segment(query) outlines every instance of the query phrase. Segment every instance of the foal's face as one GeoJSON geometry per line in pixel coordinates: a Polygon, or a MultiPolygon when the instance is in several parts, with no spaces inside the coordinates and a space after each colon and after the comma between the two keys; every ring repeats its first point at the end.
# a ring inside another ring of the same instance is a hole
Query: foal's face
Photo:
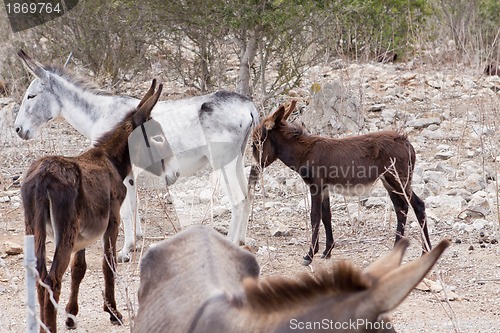
{"type": "Polygon", "coordinates": [[[252,149],[253,157],[259,164],[263,169],[272,163],[277,159],[277,155],[276,150],[273,144],[269,138],[270,133],[274,129],[268,130],[262,125],[261,125],[255,129],[253,134],[252,149]]]}

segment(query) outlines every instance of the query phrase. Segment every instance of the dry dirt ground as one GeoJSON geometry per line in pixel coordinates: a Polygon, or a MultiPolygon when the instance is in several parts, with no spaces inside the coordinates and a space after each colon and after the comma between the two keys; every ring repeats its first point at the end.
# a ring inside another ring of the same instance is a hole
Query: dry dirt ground
{"type": "MultiPolygon", "coordinates": [[[[446,285],[448,302],[443,292],[414,291],[393,314],[395,328],[400,332],[500,332],[500,246],[490,241],[499,238],[497,209],[494,201],[483,228],[453,228],[458,223],[473,224],[472,220],[462,219],[455,215],[444,218],[435,217],[431,227],[431,240],[435,245],[443,238],[451,238],[452,244],[427,278],[433,281],[441,281],[446,285]]],[[[0,181],[0,253],[5,264],[0,269],[0,332],[25,332],[24,282],[23,254],[7,255],[5,244],[9,242],[22,245],[24,228],[22,206],[19,197],[19,185],[14,181],[35,158],[49,154],[75,155],[88,147],[88,142],[61,119],[44,126],[38,137],[28,142],[21,141],[9,126],[13,120],[2,114],[5,120],[0,132],[0,181]]],[[[275,163],[265,171],[265,177],[259,182],[247,236],[249,245],[254,249],[261,267],[261,276],[283,275],[294,278],[302,274],[313,274],[311,269],[301,266],[302,257],[307,251],[310,234],[307,190],[300,179],[280,163],[275,163]],[[272,236],[278,230],[283,236],[272,236]]],[[[194,223],[213,224],[217,229],[225,230],[230,217],[224,196],[206,170],[191,178],[182,181],[172,188],[174,205],[167,203],[165,189],[159,180],[140,179],[141,212],[145,230],[143,249],[173,234],[172,222],[178,218],[183,225],[194,223]],[[211,206],[216,216],[210,219],[211,206]]],[[[331,195],[336,245],[331,260],[314,259],[313,265],[314,271],[328,268],[341,259],[348,260],[363,268],[393,247],[395,219],[388,197],[378,185],[374,190],[380,204],[368,208],[362,205],[360,198],[331,195]]],[[[429,101],[424,105],[411,101],[395,108],[409,114],[424,117],[435,115],[448,120],[447,126],[440,124],[445,133],[459,132],[459,138],[422,138],[422,128],[408,128],[410,140],[415,143],[419,165],[433,165],[438,145],[449,144],[459,159],[443,161],[446,166],[460,170],[459,164],[464,160],[476,161],[480,166],[485,159],[490,168],[496,169],[497,161],[486,158],[485,151],[469,155],[468,150],[478,151],[485,142],[474,138],[471,129],[454,120],[484,107],[494,111],[493,120],[498,113],[499,97],[495,92],[490,98],[464,100],[451,96],[429,101]],[[451,116],[440,114],[440,107],[446,110],[451,116]],[[428,115],[426,109],[433,109],[434,113],[428,115]]],[[[95,244],[87,249],[88,270],[80,288],[80,309],[77,332],[128,332],[137,308],[137,292],[139,284],[139,262],[141,251],[137,251],[135,261],[118,265],[117,300],[119,308],[125,318],[124,327],[112,326],[102,308],[103,279],[101,270],[102,244],[95,244]]],[[[419,230],[415,226],[415,217],[411,212],[408,223],[407,235],[412,241],[405,257],[405,263],[420,256],[419,230]]],[[[463,174],[459,177],[449,176],[449,182],[436,189],[449,193],[462,193],[457,190],[467,174],[463,174]]],[[[68,296],[69,276],[67,271],[60,303],[65,304],[68,296]]],[[[494,127],[494,136],[489,142],[498,149],[498,136],[494,127]]],[[[366,119],[378,119],[381,114],[364,112],[366,119]]],[[[59,331],[65,331],[63,314],[58,319],[59,331]]],[[[394,124],[379,122],[377,128],[394,128],[394,124]]],[[[383,99],[388,107],[392,105],[391,98],[383,99]]],[[[369,100],[364,105],[365,110],[375,100],[369,100]]],[[[420,195],[426,183],[415,190],[420,195]]],[[[320,232],[321,244],[324,247],[324,233],[320,232]]],[[[441,209],[446,213],[446,207],[434,207],[437,212],[441,209]]],[[[303,113],[299,118],[313,117],[303,113]]],[[[394,66],[384,70],[394,72],[394,66]]],[[[119,246],[124,242],[120,234],[119,246]]],[[[199,251],[203,251],[203,244],[199,244],[199,251]]],[[[405,75],[405,70],[396,75],[405,75]]]]}

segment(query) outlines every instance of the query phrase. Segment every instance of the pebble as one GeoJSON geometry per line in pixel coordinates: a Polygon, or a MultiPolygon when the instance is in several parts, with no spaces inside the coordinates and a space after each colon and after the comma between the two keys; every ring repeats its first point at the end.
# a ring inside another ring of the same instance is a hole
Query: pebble
{"type": "Polygon", "coordinates": [[[368,111],[373,112],[379,112],[383,110],[386,106],[385,104],[373,104],[368,110],[368,111]]]}
{"type": "Polygon", "coordinates": [[[5,251],[7,255],[18,255],[22,253],[23,253],[23,247],[20,245],[16,243],[11,241],[8,241],[4,243],[5,251]]]}

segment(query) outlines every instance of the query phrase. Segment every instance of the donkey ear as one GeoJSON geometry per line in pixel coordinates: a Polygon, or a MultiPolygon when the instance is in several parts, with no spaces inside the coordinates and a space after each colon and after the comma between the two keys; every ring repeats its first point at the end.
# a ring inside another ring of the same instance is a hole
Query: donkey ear
{"type": "Polygon", "coordinates": [[[443,240],[430,252],[422,256],[414,262],[406,264],[395,269],[380,278],[370,290],[367,300],[363,305],[367,308],[363,309],[368,312],[375,310],[380,314],[388,312],[396,308],[407,296],[411,291],[424,277],[437,261],[443,252],[451,243],[447,240],[443,240]]]}
{"type": "Polygon", "coordinates": [[[284,121],[285,119],[286,121],[294,110],[296,106],[297,100],[292,100],[290,105],[286,111],[285,115],[283,117],[284,121]]]}
{"type": "Polygon", "coordinates": [[[283,119],[286,111],[285,112],[285,107],[282,103],[280,106],[277,111],[276,111],[266,119],[264,121],[264,125],[267,130],[271,130],[277,126],[283,119]]]}
{"type": "MultiPolygon", "coordinates": [[[[163,88],[163,84],[160,84],[157,91],[144,102],[141,101],[141,106],[139,107],[134,115],[134,122],[136,126],[142,125],[144,123],[150,118],[150,115],[152,110],[156,104],[158,100],[163,88]]],[[[148,95],[150,91],[149,91],[145,94],[148,95]]]]}
{"type": "Polygon", "coordinates": [[[43,69],[43,65],[38,62],[37,61],[32,59],[22,50],[18,51],[18,56],[23,60],[30,72],[38,78],[43,79],[47,79],[48,75],[47,70],[43,69]]]}
{"type": "Polygon", "coordinates": [[[397,242],[393,249],[389,253],[385,255],[380,257],[362,271],[362,276],[373,284],[378,280],[384,275],[399,267],[401,263],[404,254],[406,250],[409,245],[409,241],[407,238],[403,238],[397,242]]]}
{"type": "Polygon", "coordinates": [[[155,78],[154,80],[153,78],[152,83],[149,89],[140,102],[137,108],[139,108],[152,96],[153,96],[155,88],[156,88],[156,84],[157,82],[155,78]]]}

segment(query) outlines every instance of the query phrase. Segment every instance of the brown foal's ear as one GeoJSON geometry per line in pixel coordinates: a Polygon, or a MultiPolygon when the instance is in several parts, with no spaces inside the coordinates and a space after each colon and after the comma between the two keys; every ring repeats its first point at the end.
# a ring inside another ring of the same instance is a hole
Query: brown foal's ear
{"type": "MultiPolygon", "coordinates": [[[[146,122],[150,117],[151,112],[158,100],[163,88],[163,84],[159,84],[157,91],[145,101],[145,97],[141,101],[140,106],[134,115],[134,122],[136,126],[139,126],[146,122]]],[[[149,96],[151,89],[145,94],[149,96]]],[[[156,85],[156,80],[153,80],[153,85],[156,85]]]]}
{"type": "Polygon", "coordinates": [[[285,115],[283,117],[284,120],[287,120],[291,114],[295,109],[297,102],[297,100],[292,100],[287,110],[286,111],[285,115]]]}
{"type": "Polygon", "coordinates": [[[264,126],[265,126],[266,130],[271,130],[277,126],[283,119],[283,118],[285,114],[285,107],[283,103],[274,113],[266,118],[263,122],[264,126]]]}
{"type": "Polygon", "coordinates": [[[156,83],[157,83],[156,79],[154,79],[153,78],[152,83],[149,89],[144,96],[140,102],[137,108],[140,108],[154,93],[154,91],[156,87],[156,83]]]}
{"type": "Polygon", "coordinates": [[[48,78],[48,74],[46,70],[44,69],[42,64],[37,61],[30,58],[26,53],[26,52],[21,49],[18,53],[18,56],[23,60],[30,72],[38,78],[42,79],[46,79],[48,78]]]}

